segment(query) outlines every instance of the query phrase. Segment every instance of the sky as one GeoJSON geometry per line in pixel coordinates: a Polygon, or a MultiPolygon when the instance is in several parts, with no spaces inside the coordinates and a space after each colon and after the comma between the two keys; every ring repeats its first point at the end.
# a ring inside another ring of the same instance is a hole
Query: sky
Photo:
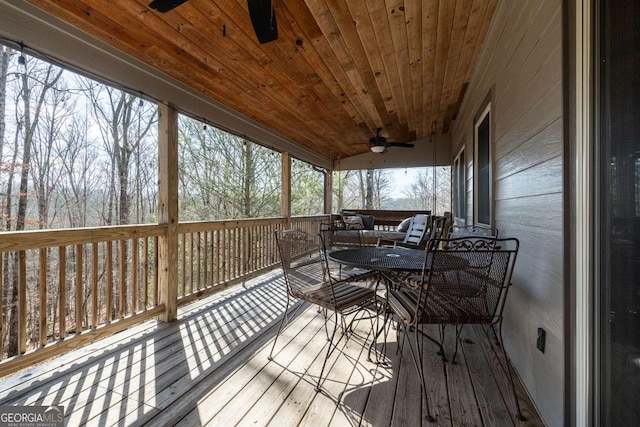
{"type": "Polygon", "coordinates": [[[418,175],[424,168],[400,168],[396,169],[387,169],[390,173],[391,181],[392,197],[397,198],[404,196],[404,189],[406,189],[408,184],[412,183],[416,180],[418,175]]]}

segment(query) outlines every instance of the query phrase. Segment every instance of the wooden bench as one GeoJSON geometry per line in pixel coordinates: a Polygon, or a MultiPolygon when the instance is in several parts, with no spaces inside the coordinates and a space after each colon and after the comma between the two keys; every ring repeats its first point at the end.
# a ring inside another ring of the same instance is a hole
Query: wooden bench
{"type": "Polygon", "coordinates": [[[397,226],[405,219],[413,216],[417,214],[425,214],[429,215],[431,211],[395,210],[373,210],[351,209],[343,209],[340,214],[332,214],[331,219],[331,224],[325,226],[325,240],[330,240],[329,244],[349,245],[356,244],[375,245],[379,239],[390,240],[404,240],[405,233],[396,231],[397,226]],[[360,230],[348,229],[343,218],[356,215],[367,216],[371,216],[375,219],[373,229],[364,229],[360,230]]]}

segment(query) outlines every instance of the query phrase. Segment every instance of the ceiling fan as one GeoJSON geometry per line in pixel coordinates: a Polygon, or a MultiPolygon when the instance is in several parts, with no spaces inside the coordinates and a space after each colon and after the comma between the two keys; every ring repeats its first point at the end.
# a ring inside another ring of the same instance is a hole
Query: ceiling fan
{"type": "MultiPolygon", "coordinates": [[[[276,40],[278,37],[277,24],[273,6],[273,0],[247,0],[248,7],[252,24],[258,40],[261,44],[276,40]]],[[[188,0],[152,0],[149,7],[161,13],[165,13],[174,9],[188,0]]]]}
{"type": "Polygon", "coordinates": [[[380,135],[382,128],[375,128],[376,136],[369,139],[369,145],[372,152],[377,153],[383,153],[387,151],[388,147],[399,147],[410,148],[414,147],[414,143],[410,143],[394,142],[390,141],[385,137],[380,135]]]}

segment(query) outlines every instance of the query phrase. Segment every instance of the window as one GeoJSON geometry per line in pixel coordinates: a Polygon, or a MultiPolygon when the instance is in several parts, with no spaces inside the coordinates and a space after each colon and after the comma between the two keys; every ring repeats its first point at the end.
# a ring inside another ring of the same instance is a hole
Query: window
{"type": "Polygon", "coordinates": [[[477,224],[492,226],[492,181],[491,123],[490,116],[491,106],[489,103],[475,122],[474,131],[475,158],[474,165],[474,222],[477,224]]]}
{"type": "Polygon", "coordinates": [[[452,171],[452,190],[453,214],[454,218],[459,219],[464,221],[466,218],[466,165],[464,151],[464,147],[455,159],[452,171]]]}

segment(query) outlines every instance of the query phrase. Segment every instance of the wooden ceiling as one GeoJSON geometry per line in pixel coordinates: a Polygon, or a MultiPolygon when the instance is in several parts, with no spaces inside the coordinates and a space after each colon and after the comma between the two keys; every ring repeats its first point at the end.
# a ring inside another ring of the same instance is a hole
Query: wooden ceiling
{"type": "Polygon", "coordinates": [[[369,151],[368,141],[378,127],[383,128],[382,134],[396,141],[405,142],[427,138],[431,132],[446,133],[457,112],[498,0],[274,0],[279,39],[260,45],[251,24],[246,0],[190,0],[168,13],[159,13],[147,7],[150,0],[28,0],[34,5],[163,72],[307,148],[332,159],[340,159],[369,151]]]}

